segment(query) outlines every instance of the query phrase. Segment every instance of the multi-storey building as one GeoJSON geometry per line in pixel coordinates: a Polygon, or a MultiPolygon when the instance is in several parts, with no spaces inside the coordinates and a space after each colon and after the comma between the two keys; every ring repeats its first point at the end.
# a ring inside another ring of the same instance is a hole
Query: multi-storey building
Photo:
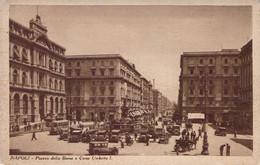
{"type": "Polygon", "coordinates": [[[117,54],[105,54],[103,55],[73,55],[67,56],[66,67],[66,76],[67,80],[66,84],[67,100],[67,113],[72,115],[78,120],[83,120],[95,121],[93,120],[102,121],[112,119],[120,119],[124,110],[132,111],[140,109],[141,103],[141,90],[140,86],[141,82],[140,78],[141,74],[136,70],[134,65],[131,64],[121,56],[117,54]]]}
{"type": "Polygon", "coordinates": [[[141,108],[145,110],[149,110],[149,103],[148,105],[149,100],[148,102],[149,96],[149,83],[147,79],[143,77],[141,77],[141,102],[142,106],[141,108]]]}
{"type": "Polygon", "coordinates": [[[9,43],[10,81],[10,124],[12,125],[16,124],[20,125],[29,122],[36,122],[45,118],[48,113],[53,118],[59,114],[62,115],[65,109],[65,74],[64,70],[65,56],[65,48],[50,40],[47,35],[47,29],[41,22],[41,18],[37,15],[35,20],[31,19],[29,28],[11,19],[9,21],[10,30],[9,31],[10,39],[9,43]]]}
{"type": "Polygon", "coordinates": [[[240,110],[241,111],[240,115],[240,123],[239,127],[242,128],[251,129],[252,131],[253,123],[253,109],[252,105],[253,101],[253,95],[252,86],[253,76],[252,57],[252,40],[245,45],[241,48],[240,58],[241,62],[240,69],[241,67],[240,82],[240,99],[238,99],[237,106],[240,110]]]}
{"type": "Polygon", "coordinates": [[[188,113],[201,112],[206,112],[208,116],[209,121],[221,123],[226,122],[236,124],[234,119],[237,114],[237,110],[235,104],[235,99],[239,97],[240,66],[240,61],[239,56],[240,52],[235,49],[225,49],[221,51],[203,52],[184,52],[181,56],[180,64],[181,70],[180,80],[179,101],[180,106],[183,116],[187,116],[188,113]]]}

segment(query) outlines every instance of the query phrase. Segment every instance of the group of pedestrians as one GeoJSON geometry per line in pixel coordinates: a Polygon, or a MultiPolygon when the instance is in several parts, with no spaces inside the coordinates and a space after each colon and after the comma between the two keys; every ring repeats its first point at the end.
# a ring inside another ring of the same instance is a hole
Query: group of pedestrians
{"type": "Polygon", "coordinates": [[[227,143],[220,146],[220,156],[223,156],[223,152],[226,146],[226,156],[230,156],[230,152],[231,146],[227,143]]]}

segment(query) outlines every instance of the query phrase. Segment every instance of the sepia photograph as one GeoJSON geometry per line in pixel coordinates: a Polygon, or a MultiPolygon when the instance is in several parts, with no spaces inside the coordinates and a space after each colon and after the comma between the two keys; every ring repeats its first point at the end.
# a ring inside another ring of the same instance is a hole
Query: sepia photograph
{"type": "Polygon", "coordinates": [[[105,155],[118,157],[131,156],[167,156],[172,157],[197,156],[253,156],[254,147],[253,134],[253,23],[252,19],[253,10],[252,6],[237,6],[147,5],[9,5],[9,31],[9,113],[8,117],[9,125],[9,156],[26,155],[38,155],[34,158],[40,160],[42,155],[49,156],[82,156],[105,155]]]}

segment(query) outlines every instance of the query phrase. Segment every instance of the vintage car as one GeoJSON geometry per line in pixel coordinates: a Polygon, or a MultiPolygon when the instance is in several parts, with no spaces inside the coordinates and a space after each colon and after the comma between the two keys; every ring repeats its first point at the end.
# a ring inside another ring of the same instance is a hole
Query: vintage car
{"type": "Polygon", "coordinates": [[[179,136],[180,134],[180,126],[178,125],[170,125],[167,127],[167,131],[171,133],[172,135],[176,135],[179,136]]]}
{"type": "Polygon", "coordinates": [[[169,142],[169,137],[165,134],[166,135],[161,135],[159,138],[159,142],[157,143],[162,144],[168,144],[169,142]]]}
{"type": "Polygon", "coordinates": [[[96,130],[93,129],[85,131],[82,135],[82,142],[87,142],[88,143],[94,140],[96,132],[98,131],[96,130]]]}
{"type": "Polygon", "coordinates": [[[97,132],[97,135],[94,140],[97,141],[106,141],[108,138],[106,134],[107,134],[107,131],[105,130],[101,130],[97,132]]]}
{"type": "Polygon", "coordinates": [[[82,135],[82,131],[80,130],[74,130],[74,132],[73,130],[69,136],[69,142],[80,142],[81,140],[82,135]]]}
{"type": "Polygon", "coordinates": [[[117,147],[108,147],[108,142],[90,142],[89,145],[89,150],[88,148],[89,154],[94,155],[105,154],[112,155],[116,155],[120,152],[119,151],[117,147]]]}
{"type": "Polygon", "coordinates": [[[118,143],[121,138],[120,135],[120,130],[112,130],[111,132],[111,136],[109,138],[109,142],[113,142],[118,143]]]}
{"type": "Polygon", "coordinates": [[[227,135],[227,131],[225,127],[218,127],[215,132],[215,135],[220,136],[226,136],[227,135]]]}
{"type": "Polygon", "coordinates": [[[154,138],[159,138],[160,136],[165,134],[165,130],[162,128],[157,127],[156,129],[155,127],[154,135],[153,133],[152,138],[156,137],[154,138]]]}
{"type": "Polygon", "coordinates": [[[141,130],[140,132],[140,136],[138,137],[137,142],[141,142],[145,143],[147,140],[148,130],[141,130]]]}
{"type": "Polygon", "coordinates": [[[61,140],[68,139],[69,131],[67,128],[61,128],[59,132],[60,136],[60,138],[61,140]]]}

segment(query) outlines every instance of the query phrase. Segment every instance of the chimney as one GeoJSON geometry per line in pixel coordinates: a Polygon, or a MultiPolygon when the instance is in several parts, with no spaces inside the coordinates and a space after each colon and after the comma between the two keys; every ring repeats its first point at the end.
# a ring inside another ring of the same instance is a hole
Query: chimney
{"type": "Polygon", "coordinates": [[[153,79],[153,86],[155,90],[155,79],[153,79]]]}

